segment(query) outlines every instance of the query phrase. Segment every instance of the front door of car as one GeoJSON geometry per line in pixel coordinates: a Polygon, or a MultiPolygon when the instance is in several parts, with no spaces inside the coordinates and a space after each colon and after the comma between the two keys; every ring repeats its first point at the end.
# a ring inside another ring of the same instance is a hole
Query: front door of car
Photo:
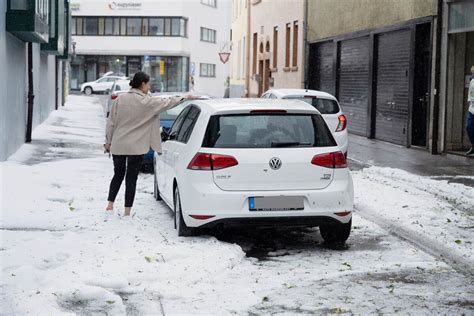
{"type": "Polygon", "coordinates": [[[172,169],[174,166],[173,158],[178,136],[179,130],[190,108],[186,108],[180,113],[174,122],[169,132],[169,136],[167,140],[162,144],[162,156],[160,160],[162,163],[159,169],[159,173],[157,176],[159,188],[165,198],[169,203],[173,202],[173,175],[172,169]]]}
{"type": "Polygon", "coordinates": [[[179,130],[177,135],[176,142],[173,153],[173,163],[172,174],[173,178],[177,178],[179,181],[184,179],[179,179],[178,174],[179,176],[181,170],[179,168],[187,167],[188,162],[181,161],[190,155],[186,155],[186,150],[189,150],[189,146],[187,145],[195,124],[199,116],[200,112],[199,107],[192,105],[189,109],[188,113],[185,118],[179,130]]]}

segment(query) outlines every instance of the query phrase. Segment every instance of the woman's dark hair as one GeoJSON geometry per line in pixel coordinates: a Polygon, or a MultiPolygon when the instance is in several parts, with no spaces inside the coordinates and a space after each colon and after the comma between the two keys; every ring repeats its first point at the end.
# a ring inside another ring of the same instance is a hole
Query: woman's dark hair
{"type": "Polygon", "coordinates": [[[146,83],[150,81],[150,76],[144,72],[138,71],[140,72],[135,73],[134,77],[133,78],[130,82],[129,84],[132,88],[139,89],[142,85],[142,83],[146,83]]]}

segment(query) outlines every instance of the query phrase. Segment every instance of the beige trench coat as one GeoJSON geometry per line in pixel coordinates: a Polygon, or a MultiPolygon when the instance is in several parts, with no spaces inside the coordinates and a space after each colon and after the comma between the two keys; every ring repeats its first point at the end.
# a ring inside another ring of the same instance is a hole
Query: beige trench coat
{"type": "Polygon", "coordinates": [[[176,106],[185,99],[181,97],[173,97],[168,99],[164,99],[157,97],[151,97],[140,90],[131,88],[129,92],[120,94],[113,106],[108,118],[106,128],[106,144],[111,144],[111,153],[117,155],[139,155],[147,153],[150,148],[161,154],[160,113],[176,106]]]}

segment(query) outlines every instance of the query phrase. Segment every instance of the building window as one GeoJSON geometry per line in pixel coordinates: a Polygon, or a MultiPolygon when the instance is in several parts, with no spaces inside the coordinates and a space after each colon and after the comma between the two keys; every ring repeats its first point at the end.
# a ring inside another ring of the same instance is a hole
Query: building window
{"type": "Polygon", "coordinates": [[[98,18],[85,18],[84,21],[84,35],[97,35],[98,33],[98,18]]]}
{"type": "Polygon", "coordinates": [[[150,23],[149,21],[150,29],[150,35],[159,36],[163,36],[164,34],[164,19],[162,18],[150,18],[150,23]]]}
{"type": "Polygon", "coordinates": [[[78,36],[79,35],[83,35],[83,19],[81,18],[77,18],[76,23],[77,21],[76,31],[78,36]]]}
{"type": "Polygon", "coordinates": [[[179,36],[180,34],[180,20],[178,19],[172,19],[171,30],[172,37],[173,36],[179,36]]]}
{"type": "Polygon", "coordinates": [[[144,35],[148,35],[149,33],[149,19],[147,18],[143,18],[142,21],[141,34],[144,35]]]}
{"type": "Polygon", "coordinates": [[[216,31],[214,30],[202,27],[201,28],[201,41],[216,43],[216,31]]]}
{"type": "Polygon", "coordinates": [[[105,23],[104,18],[99,18],[98,21],[98,34],[100,35],[104,35],[105,27],[105,23]]]}
{"type": "Polygon", "coordinates": [[[127,21],[127,36],[141,35],[141,19],[139,18],[128,18],[127,21]]]}
{"type": "Polygon", "coordinates": [[[77,21],[76,18],[72,18],[71,27],[71,34],[74,35],[75,35],[77,31],[76,30],[76,25],[77,21]]]}
{"type": "Polygon", "coordinates": [[[201,4],[202,4],[213,7],[217,7],[217,3],[216,2],[218,1],[214,0],[201,0],[201,4]]]}
{"type": "Polygon", "coordinates": [[[276,26],[274,27],[273,36],[273,68],[277,68],[278,49],[278,27],[276,26]]]}
{"type": "Polygon", "coordinates": [[[256,74],[257,64],[257,33],[254,33],[253,36],[253,55],[252,53],[253,61],[252,70],[252,74],[256,74]]]}
{"type": "Polygon", "coordinates": [[[106,18],[105,21],[105,35],[114,35],[114,20],[111,18],[106,18]]]}
{"type": "MultiPolygon", "coordinates": [[[[173,18],[155,17],[118,17],[114,18],[110,17],[73,17],[72,35],[119,36],[177,36],[186,37],[187,33],[187,19],[180,17],[173,18]]],[[[215,43],[215,30],[212,38],[215,43]]]]}
{"type": "Polygon", "coordinates": [[[120,35],[120,18],[113,18],[113,35],[120,35]]]}
{"type": "Polygon", "coordinates": [[[215,77],[215,69],[216,65],[214,64],[212,64],[200,63],[200,77],[215,77]]]}
{"type": "Polygon", "coordinates": [[[289,67],[290,65],[290,49],[291,25],[289,22],[286,26],[286,41],[285,50],[286,48],[285,55],[285,67],[289,67]]]}
{"type": "Polygon", "coordinates": [[[296,21],[294,22],[293,31],[293,55],[292,66],[295,67],[297,66],[298,60],[298,22],[296,21]]]}
{"type": "Polygon", "coordinates": [[[127,23],[126,18],[120,18],[120,34],[121,36],[125,36],[127,33],[126,34],[127,28],[127,23]]]}

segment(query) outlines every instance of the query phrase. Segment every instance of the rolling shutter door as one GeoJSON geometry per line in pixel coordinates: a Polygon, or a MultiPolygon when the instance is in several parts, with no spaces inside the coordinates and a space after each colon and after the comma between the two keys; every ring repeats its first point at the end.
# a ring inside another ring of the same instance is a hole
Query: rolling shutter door
{"type": "Polygon", "coordinates": [[[369,38],[366,37],[343,41],[340,44],[340,61],[339,84],[339,101],[343,111],[348,116],[348,131],[357,135],[367,136],[368,97],[369,73],[369,38]]]}
{"type": "Polygon", "coordinates": [[[376,97],[376,117],[375,138],[386,141],[406,146],[408,142],[409,94],[409,86],[410,64],[411,30],[402,30],[400,31],[380,34],[378,38],[377,53],[377,74],[376,97]]]}
{"type": "Polygon", "coordinates": [[[315,56],[316,70],[316,74],[314,74],[316,78],[315,85],[315,89],[318,90],[333,94],[335,93],[335,86],[333,78],[333,60],[334,42],[328,42],[326,43],[318,44],[316,48],[315,56]]]}

